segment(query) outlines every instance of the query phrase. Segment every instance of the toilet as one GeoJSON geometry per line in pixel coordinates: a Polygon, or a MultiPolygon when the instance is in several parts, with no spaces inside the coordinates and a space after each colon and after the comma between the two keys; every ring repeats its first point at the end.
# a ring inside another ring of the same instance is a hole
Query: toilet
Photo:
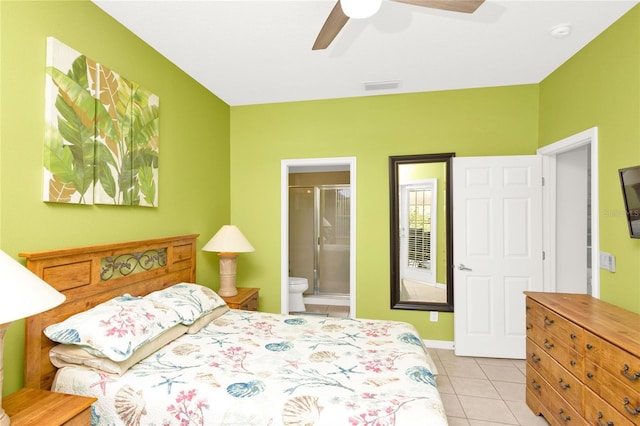
{"type": "Polygon", "coordinates": [[[303,312],[306,310],[303,299],[303,292],[308,289],[308,281],[306,278],[298,277],[289,277],[289,312],[303,312]]]}

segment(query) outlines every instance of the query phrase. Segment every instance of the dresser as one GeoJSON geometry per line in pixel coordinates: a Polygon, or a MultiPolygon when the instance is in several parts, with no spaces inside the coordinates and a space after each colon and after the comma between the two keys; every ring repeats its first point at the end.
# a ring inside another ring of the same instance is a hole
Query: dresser
{"type": "Polygon", "coordinates": [[[526,392],[526,403],[535,414],[542,414],[551,425],[582,425],[625,426],[640,425],[640,315],[631,312],[587,295],[573,294],[526,292],[526,351],[527,355],[526,370],[527,379],[526,392]]]}

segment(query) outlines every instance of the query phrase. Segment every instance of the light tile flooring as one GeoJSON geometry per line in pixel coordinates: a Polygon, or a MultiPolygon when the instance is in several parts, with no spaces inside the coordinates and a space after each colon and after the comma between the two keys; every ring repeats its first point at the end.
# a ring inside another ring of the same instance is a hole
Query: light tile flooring
{"type": "Polygon", "coordinates": [[[525,403],[525,360],[516,360],[485,358],[457,357],[452,350],[436,349],[428,349],[438,369],[437,383],[447,414],[450,426],[492,426],[503,425],[548,426],[546,419],[534,415],[525,403]]]}
{"type": "Polygon", "coordinates": [[[349,307],[347,306],[318,305],[315,304],[305,304],[306,312],[311,313],[319,313],[326,314],[331,317],[340,317],[347,318],[349,314],[349,307]]]}

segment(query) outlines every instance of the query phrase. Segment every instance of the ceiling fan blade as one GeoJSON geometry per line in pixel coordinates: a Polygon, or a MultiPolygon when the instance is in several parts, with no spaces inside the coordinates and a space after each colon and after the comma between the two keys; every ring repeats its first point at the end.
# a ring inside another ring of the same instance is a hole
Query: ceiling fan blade
{"type": "Polygon", "coordinates": [[[451,11],[465,13],[474,13],[481,4],[485,1],[483,0],[392,0],[397,2],[436,9],[451,11]]]}
{"type": "Polygon", "coordinates": [[[331,43],[349,19],[344,13],[340,4],[340,1],[338,1],[331,12],[320,31],[314,44],[312,50],[319,50],[327,48],[331,43]]]}

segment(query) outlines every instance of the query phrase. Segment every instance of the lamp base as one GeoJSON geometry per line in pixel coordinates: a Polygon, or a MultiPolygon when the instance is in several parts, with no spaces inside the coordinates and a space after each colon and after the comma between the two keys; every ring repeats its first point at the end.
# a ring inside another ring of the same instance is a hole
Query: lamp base
{"type": "Polygon", "coordinates": [[[220,271],[220,286],[218,294],[223,297],[230,297],[238,294],[235,283],[236,281],[237,253],[226,253],[222,252],[219,253],[220,271]]]}

